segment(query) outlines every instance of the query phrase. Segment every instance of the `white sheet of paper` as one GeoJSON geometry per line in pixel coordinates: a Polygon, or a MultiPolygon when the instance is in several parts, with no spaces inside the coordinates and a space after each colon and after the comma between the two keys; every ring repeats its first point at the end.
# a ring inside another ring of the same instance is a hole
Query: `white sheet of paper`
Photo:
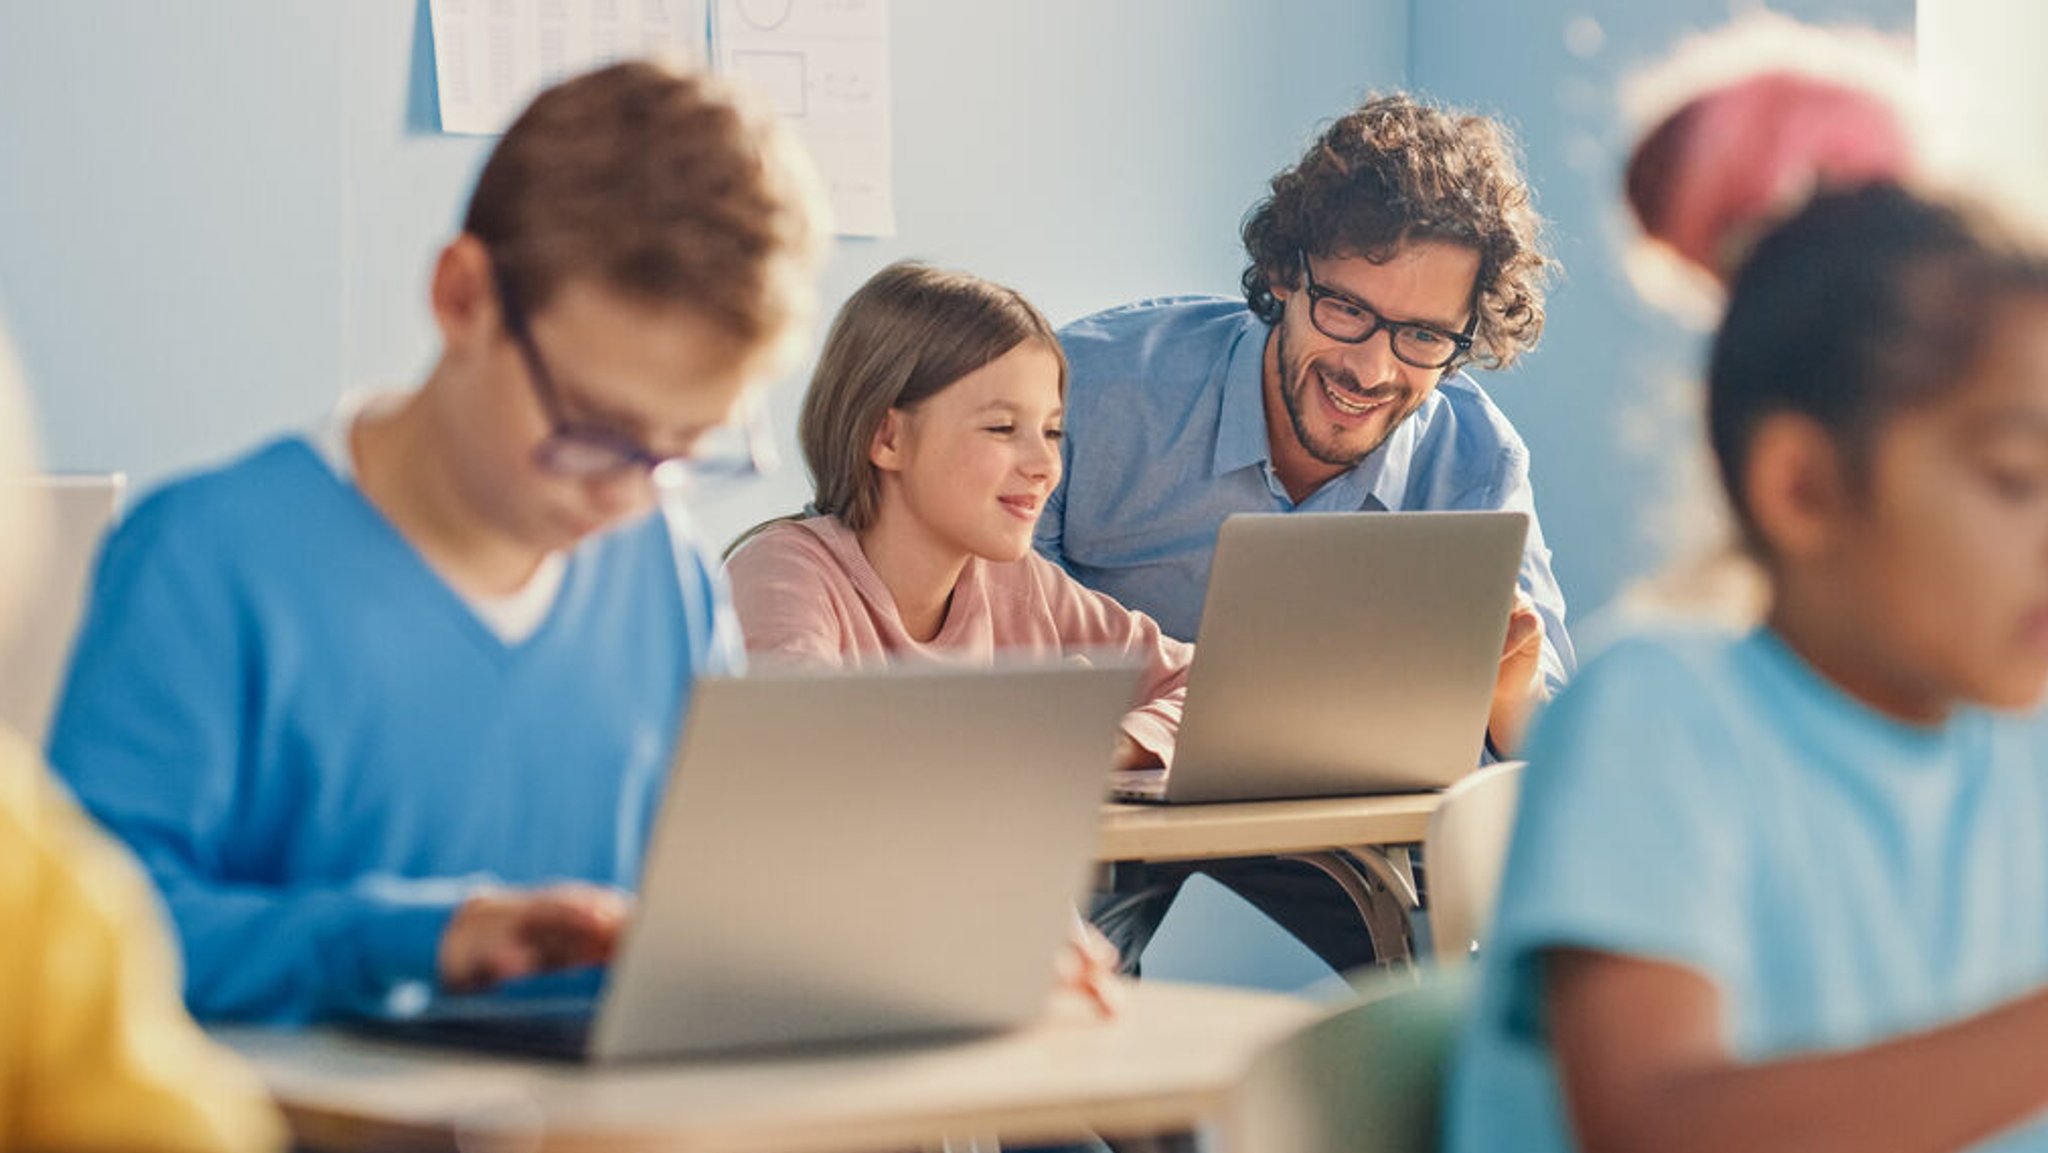
{"type": "Polygon", "coordinates": [[[429,0],[442,132],[465,134],[501,134],[538,91],[567,76],[622,59],[652,56],[699,68],[708,60],[706,0],[429,0]]]}
{"type": "Polygon", "coordinates": [[[817,165],[835,215],[836,230],[842,235],[889,236],[894,234],[887,0],[717,0],[711,27],[719,71],[761,90],[807,145],[817,165]]]}

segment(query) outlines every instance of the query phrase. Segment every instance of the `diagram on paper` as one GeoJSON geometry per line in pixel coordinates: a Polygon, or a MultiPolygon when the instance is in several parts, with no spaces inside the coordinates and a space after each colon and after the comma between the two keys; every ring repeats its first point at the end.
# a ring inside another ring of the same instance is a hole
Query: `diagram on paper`
{"type": "Polygon", "coordinates": [[[759,91],[804,140],[819,167],[841,234],[883,236],[894,234],[887,0],[717,0],[712,19],[713,49],[721,71],[759,91]]]}

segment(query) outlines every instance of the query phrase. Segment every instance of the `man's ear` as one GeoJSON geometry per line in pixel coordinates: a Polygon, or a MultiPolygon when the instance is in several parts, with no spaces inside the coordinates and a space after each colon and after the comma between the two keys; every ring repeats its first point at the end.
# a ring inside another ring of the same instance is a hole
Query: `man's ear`
{"type": "Polygon", "coordinates": [[[903,444],[908,416],[902,410],[892,407],[886,411],[871,441],[869,455],[871,463],[882,472],[893,472],[902,470],[903,444]]]}
{"type": "Polygon", "coordinates": [[[493,261],[481,240],[465,232],[443,247],[434,267],[430,287],[430,304],[445,346],[452,348],[472,346],[494,335],[501,322],[500,305],[493,277],[493,261]]]}
{"type": "Polygon", "coordinates": [[[1271,295],[1278,301],[1284,303],[1298,288],[1299,269],[1284,267],[1270,268],[1263,270],[1271,295]]]}
{"type": "Polygon", "coordinates": [[[1754,432],[1741,485],[1750,517],[1767,547],[1775,554],[1793,558],[1819,556],[1834,545],[1843,518],[1853,510],[1853,492],[1840,447],[1826,429],[1810,417],[1792,413],[1778,413],[1764,418],[1754,432]]]}

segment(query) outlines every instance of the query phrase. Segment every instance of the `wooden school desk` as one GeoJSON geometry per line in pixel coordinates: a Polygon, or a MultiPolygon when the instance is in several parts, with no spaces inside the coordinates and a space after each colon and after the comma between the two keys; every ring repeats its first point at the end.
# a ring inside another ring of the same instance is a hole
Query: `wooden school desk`
{"type": "Polygon", "coordinates": [[[335,1153],[431,1150],[504,1153],[671,1151],[680,1153],[874,1153],[936,1147],[947,1138],[994,1137],[1006,1144],[1066,1140],[1092,1132],[1119,1135],[1185,1132],[1213,1118],[1257,1051],[1319,1016],[1313,1003],[1268,993],[1163,983],[1129,984],[1121,1013],[1105,1022],[1076,999],[1061,997],[1045,1019],[1020,1031],[947,1044],[591,1067],[483,1055],[363,1039],[330,1030],[291,1031],[232,1026],[212,1033],[253,1064],[284,1111],[298,1147],[335,1153]]]}
{"type": "Polygon", "coordinates": [[[1412,915],[1420,903],[1404,846],[1421,842],[1442,793],[1425,793],[1208,804],[1148,804],[1112,803],[1105,805],[1097,854],[1099,862],[1191,860],[1251,856],[1277,856],[1309,863],[1334,879],[1352,900],[1371,935],[1376,956],[1382,964],[1406,963],[1414,954],[1412,915]]]}

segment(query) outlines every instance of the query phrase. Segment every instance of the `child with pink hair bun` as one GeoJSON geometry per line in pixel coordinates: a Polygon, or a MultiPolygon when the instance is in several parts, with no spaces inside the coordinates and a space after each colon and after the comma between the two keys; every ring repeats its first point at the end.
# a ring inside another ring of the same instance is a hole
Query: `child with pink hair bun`
{"type": "MultiPolygon", "coordinates": [[[[1692,38],[1629,82],[1622,100],[1642,130],[1624,169],[1625,200],[1644,241],[1626,252],[1632,280],[1647,299],[1704,328],[1717,320],[1729,280],[1758,236],[1820,191],[1909,178],[1923,169],[1912,65],[1902,42],[1864,29],[1815,27],[1765,12],[1692,38]]],[[[1680,457],[1672,498],[1672,564],[1626,592],[1617,609],[1624,616],[1688,614],[1745,623],[1758,616],[1765,593],[1761,577],[1741,550],[1712,490],[1711,464],[1704,451],[1680,457]]]]}
{"type": "Polygon", "coordinates": [[[1908,177],[1921,167],[1910,95],[1914,85],[1906,58],[1893,41],[1859,30],[1814,28],[1766,13],[1694,39],[1633,83],[1626,98],[1648,126],[1629,156],[1625,177],[1627,203],[1647,237],[1723,286],[1760,229],[1770,221],[1792,214],[1814,191],[1908,177]]]}
{"type": "Polygon", "coordinates": [[[1698,97],[1662,122],[1635,150],[1626,174],[1628,201],[1648,234],[1722,280],[1758,224],[1802,202],[1816,187],[1849,185],[1902,176],[1914,166],[1912,142],[1897,109],[1871,92],[1814,78],[1785,73],[1768,73],[1698,97]]]}

